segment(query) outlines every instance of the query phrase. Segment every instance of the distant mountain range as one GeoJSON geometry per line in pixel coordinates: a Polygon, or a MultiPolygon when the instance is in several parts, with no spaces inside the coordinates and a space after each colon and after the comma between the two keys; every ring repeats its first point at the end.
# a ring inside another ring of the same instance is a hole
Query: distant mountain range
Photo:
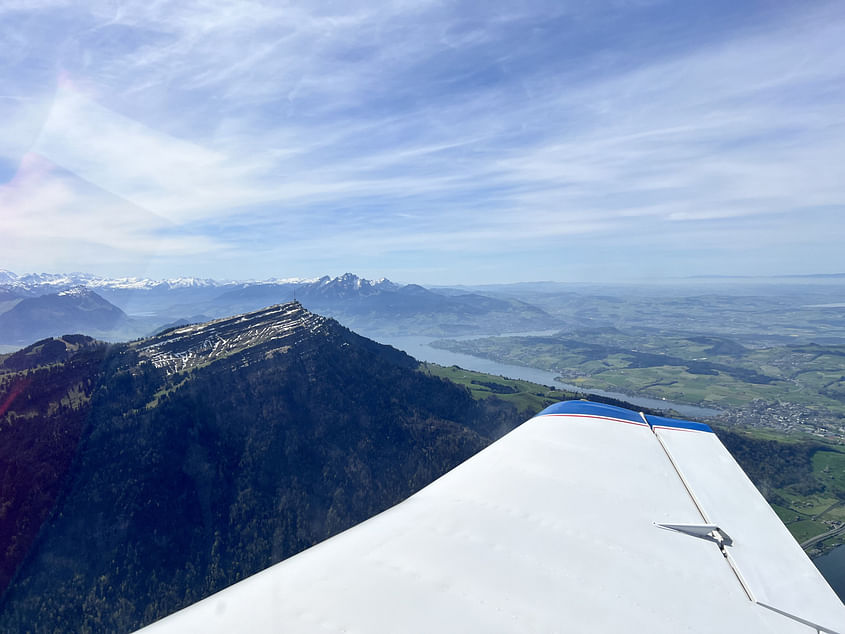
{"type": "Polygon", "coordinates": [[[77,286],[84,286],[94,289],[122,289],[149,290],[159,288],[195,288],[221,286],[225,284],[213,280],[188,277],[183,277],[160,280],[154,280],[147,278],[128,277],[122,278],[107,278],[86,273],[32,273],[20,275],[7,270],[0,269],[0,285],[40,294],[53,291],[62,290],[77,286]]]}
{"type": "Polygon", "coordinates": [[[238,316],[178,328],[126,344],[108,345],[80,335],[46,339],[0,359],[0,501],[0,631],[131,631],[287,557],[393,505],[464,460],[528,416],[502,401],[474,402],[466,389],[418,371],[416,361],[402,352],[358,336],[335,321],[307,311],[297,301],[238,316]]]}
{"type": "Polygon", "coordinates": [[[816,274],[788,274],[766,275],[696,275],[678,279],[699,280],[706,280],[710,279],[717,280],[751,280],[768,281],[800,279],[811,280],[845,280],[845,273],[818,273],[816,274]]]}
{"type": "Polygon", "coordinates": [[[328,284],[335,280],[347,280],[351,277],[358,281],[358,286],[378,285],[384,282],[393,284],[384,278],[375,282],[358,277],[348,273],[338,278],[327,276],[315,278],[271,278],[264,280],[221,281],[209,278],[182,277],[159,279],[132,277],[124,277],[112,278],[79,272],[69,273],[29,273],[20,275],[8,270],[0,269],[0,285],[24,291],[40,294],[62,290],[77,286],[85,286],[92,289],[111,290],[140,290],[140,291],[231,287],[262,285],[328,284]]]}
{"type": "Polygon", "coordinates": [[[515,298],[495,297],[481,293],[452,289],[427,289],[416,284],[400,285],[386,279],[368,280],[350,273],[334,278],[327,276],[315,279],[276,279],[260,282],[219,282],[207,279],[183,278],[156,280],[133,278],[109,279],[81,273],[17,275],[8,271],[0,271],[0,344],[23,345],[44,337],[80,332],[112,341],[148,335],[164,328],[237,314],[296,299],[308,308],[336,318],[346,325],[370,334],[450,336],[470,334],[490,334],[555,328],[561,323],[540,308],[515,298]],[[76,306],[69,299],[70,291],[76,299],[76,306]]]}

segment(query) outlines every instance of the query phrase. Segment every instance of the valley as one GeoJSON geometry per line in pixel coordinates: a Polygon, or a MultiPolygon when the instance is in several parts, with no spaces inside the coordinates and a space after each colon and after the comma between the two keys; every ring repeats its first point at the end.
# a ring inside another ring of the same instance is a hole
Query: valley
{"type": "Polygon", "coordinates": [[[809,433],[842,440],[845,436],[845,346],[809,344],[760,348],[747,348],[726,337],[637,335],[618,332],[575,331],[546,337],[491,337],[467,340],[442,340],[431,343],[435,347],[505,363],[543,369],[584,390],[606,390],[719,410],[716,420],[744,427],[774,428],[787,433],[809,433]]]}

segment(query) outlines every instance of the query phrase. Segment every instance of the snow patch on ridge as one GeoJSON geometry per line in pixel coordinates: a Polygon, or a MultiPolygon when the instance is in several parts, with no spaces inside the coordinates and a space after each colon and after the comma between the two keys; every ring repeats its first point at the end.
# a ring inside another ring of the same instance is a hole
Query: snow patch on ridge
{"type": "Polygon", "coordinates": [[[59,292],[57,296],[64,297],[88,297],[94,294],[92,291],[86,287],[81,285],[79,285],[59,292]]]}
{"type": "Polygon", "coordinates": [[[142,360],[151,363],[157,368],[164,368],[168,374],[181,372],[271,341],[277,344],[270,350],[262,349],[262,354],[284,353],[303,340],[303,333],[322,331],[328,319],[305,310],[297,301],[286,304],[277,305],[242,315],[220,319],[200,324],[178,327],[134,344],[142,360]]]}

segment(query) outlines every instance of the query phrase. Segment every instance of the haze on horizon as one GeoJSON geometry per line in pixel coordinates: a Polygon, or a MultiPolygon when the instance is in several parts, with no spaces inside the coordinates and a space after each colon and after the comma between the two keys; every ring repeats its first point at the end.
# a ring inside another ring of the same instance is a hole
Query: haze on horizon
{"type": "Polygon", "coordinates": [[[343,273],[435,284],[530,281],[620,281],[705,275],[762,276],[843,272],[845,264],[841,242],[845,225],[845,9],[840,2],[613,2],[443,3],[434,1],[264,4],[257,2],[89,2],[22,0],[0,5],[0,79],[0,267],[20,273],[84,271],[109,276],[258,279],[343,273]]]}

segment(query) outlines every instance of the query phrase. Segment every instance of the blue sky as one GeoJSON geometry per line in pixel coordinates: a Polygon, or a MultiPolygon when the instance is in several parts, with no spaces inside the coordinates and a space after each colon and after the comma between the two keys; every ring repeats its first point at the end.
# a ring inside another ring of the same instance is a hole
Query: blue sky
{"type": "Polygon", "coordinates": [[[242,2],[238,1],[76,2],[10,0],[0,6],[0,267],[18,272],[78,270],[106,275],[169,276],[184,275],[236,279],[353,273],[430,284],[526,281],[621,281],[699,275],[761,275],[845,272],[845,6],[840,2],[664,2],[647,0],[524,2],[242,2]]]}

